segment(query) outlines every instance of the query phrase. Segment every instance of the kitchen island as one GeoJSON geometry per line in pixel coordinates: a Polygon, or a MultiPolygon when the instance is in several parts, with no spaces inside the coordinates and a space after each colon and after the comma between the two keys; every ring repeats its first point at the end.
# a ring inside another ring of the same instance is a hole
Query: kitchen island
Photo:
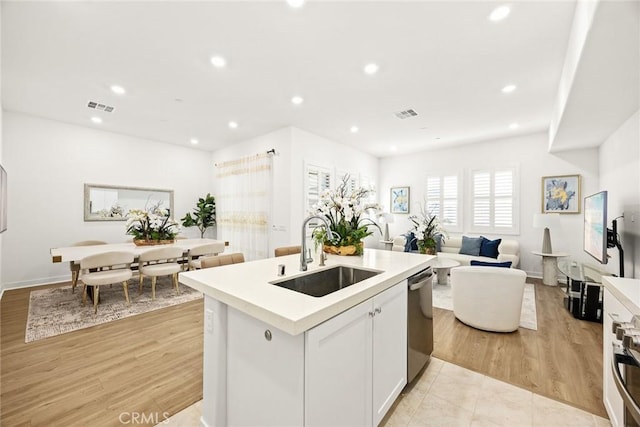
{"type": "Polygon", "coordinates": [[[429,266],[435,256],[367,249],[362,256],[346,257],[329,254],[325,267],[319,267],[317,262],[310,264],[307,272],[299,272],[299,255],[274,258],[216,268],[180,273],[180,282],[205,293],[203,411],[201,421],[203,426],[244,425],[377,425],[406,383],[406,349],[407,278],[429,266]],[[286,280],[340,265],[375,271],[379,274],[322,297],[315,297],[271,284],[284,279],[278,275],[279,265],[284,265],[286,280]]]}

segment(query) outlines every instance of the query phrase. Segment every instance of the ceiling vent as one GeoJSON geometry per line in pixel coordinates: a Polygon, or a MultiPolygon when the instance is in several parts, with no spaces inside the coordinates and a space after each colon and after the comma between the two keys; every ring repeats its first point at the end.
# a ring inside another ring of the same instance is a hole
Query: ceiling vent
{"type": "Polygon", "coordinates": [[[419,114],[412,109],[402,111],[394,113],[396,117],[398,117],[400,119],[405,119],[416,116],[419,114]]]}
{"type": "Polygon", "coordinates": [[[94,109],[100,111],[109,112],[113,112],[115,108],[116,107],[110,106],[93,101],[89,101],[87,105],[89,108],[94,109]]]}

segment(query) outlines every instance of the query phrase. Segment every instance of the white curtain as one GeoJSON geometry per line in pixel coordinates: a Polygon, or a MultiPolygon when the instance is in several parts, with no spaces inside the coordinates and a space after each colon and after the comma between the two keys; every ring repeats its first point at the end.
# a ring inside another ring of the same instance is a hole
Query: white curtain
{"type": "Polygon", "coordinates": [[[218,238],[229,242],[229,248],[225,251],[242,253],[247,261],[269,257],[269,226],[271,213],[272,165],[272,158],[270,154],[265,153],[218,164],[216,174],[218,193],[216,197],[218,238]]]}

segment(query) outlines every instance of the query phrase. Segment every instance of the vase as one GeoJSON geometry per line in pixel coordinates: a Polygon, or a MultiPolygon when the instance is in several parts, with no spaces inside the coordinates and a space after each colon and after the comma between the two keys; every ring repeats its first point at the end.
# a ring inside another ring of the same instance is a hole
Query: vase
{"type": "Polygon", "coordinates": [[[137,246],[151,246],[158,245],[171,244],[175,243],[175,239],[158,240],[142,239],[133,239],[133,243],[137,246]]]}
{"type": "Polygon", "coordinates": [[[436,255],[436,251],[435,247],[421,247],[420,246],[419,251],[421,254],[436,255]]]}
{"type": "Polygon", "coordinates": [[[362,241],[352,245],[339,246],[335,246],[324,244],[323,247],[323,251],[326,253],[335,254],[343,256],[358,255],[362,255],[364,243],[362,241]]]}

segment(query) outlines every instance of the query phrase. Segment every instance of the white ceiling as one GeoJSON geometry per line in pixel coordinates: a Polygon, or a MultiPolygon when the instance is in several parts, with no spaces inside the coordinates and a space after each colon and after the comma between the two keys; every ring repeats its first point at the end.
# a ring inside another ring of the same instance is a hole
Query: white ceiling
{"type": "Polygon", "coordinates": [[[302,9],[292,9],[284,2],[2,2],[2,87],[4,108],[80,125],[187,146],[191,138],[199,139],[198,149],[213,150],[291,125],[381,157],[458,144],[547,130],[557,91],[573,15],[575,1],[513,1],[510,17],[496,24],[486,19],[499,3],[493,1],[363,2],[323,2],[310,0],[302,9]],[[89,99],[115,106],[115,112],[97,114],[86,106],[89,99]],[[213,54],[223,54],[230,64],[223,70],[216,69],[208,62],[213,54]],[[362,67],[371,60],[381,66],[375,76],[364,75],[362,67]],[[420,116],[399,120],[393,112],[413,108],[420,116]],[[124,96],[117,96],[108,89],[115,82],[128,90],[124,96]],[[500,89],[510,83],[517,84],[517,91],[505,96],[500,89]],[[297,93],[306,99],[301,106],[293,106],[289,99],[297,93]],[[98,126],[89,121],[96,114],[105,120],[98,126]],[[233,119],[240,127],[232,131],[226,124],[233,119]],[[361,129],[356,135],[348,130],[353,124],[361,129]],[[507,126],[515,121],[521,126],[514,131],[507,126]]]}

